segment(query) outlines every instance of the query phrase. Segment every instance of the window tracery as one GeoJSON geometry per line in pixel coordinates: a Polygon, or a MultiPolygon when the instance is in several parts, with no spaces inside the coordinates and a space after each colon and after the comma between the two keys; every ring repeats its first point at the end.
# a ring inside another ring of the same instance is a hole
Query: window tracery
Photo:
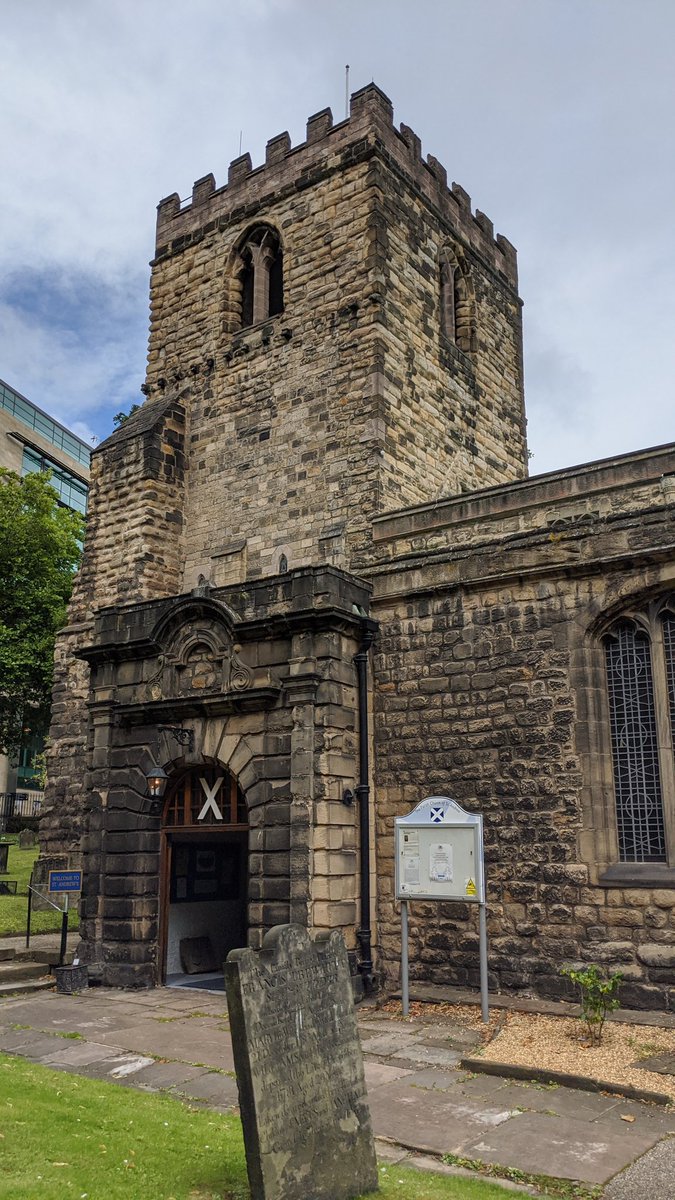
{"type": "Polygon", "coordinates": [[[283,311],[283,255],[278,235],[269,226],[258,226],[249,232],[239,250],[239,280],[241,289],[239,323],[241,329],[255,325],[283,311]]]}

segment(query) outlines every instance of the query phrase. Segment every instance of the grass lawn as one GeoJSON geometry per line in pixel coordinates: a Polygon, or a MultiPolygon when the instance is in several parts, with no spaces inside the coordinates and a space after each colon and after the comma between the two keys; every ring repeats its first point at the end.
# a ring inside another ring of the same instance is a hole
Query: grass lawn
{"type": "MultiPolygon", "coordinates": [[[[16,896],[0,895],[0,936],[26,933],[28,885],[32,869],[38,854],[38,848],[21,850],[10,834],[10,846],[8,860],[8,874],[3,878],[18,879],[16,896]]],[[[33,933],[57,932],[61,927],[61,914],[51,909],[47,911],[33,911],[31,921],[31,929],[33,933]]],[[[75,929],[78,925],[78,915],[75,908],[69,914],[69,929],[75,929]]]]}
{"type": "MultiPolygon", "coordinates": [[[[170,1097],[147,1093],[51,1070],[21,1059],[0,1055],[0,1197],[4,1200],[146,1200],[242,1200],[249,1196],[240,1123],[237,1117],[189,1107],[170,1097]]],[[[393,1166],[380,1169],[380,1200],[507,1200],[509,1193],[489,1182],[443,1177],[393,1166]]]]}

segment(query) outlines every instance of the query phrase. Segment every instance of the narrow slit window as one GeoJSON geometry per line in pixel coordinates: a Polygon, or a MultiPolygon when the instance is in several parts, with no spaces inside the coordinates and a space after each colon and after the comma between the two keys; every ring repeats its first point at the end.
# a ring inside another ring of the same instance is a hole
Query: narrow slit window
{"type": "Polygon", "coordinates": [[[241,306],[241,324],[242,328],[248,327],[253,324],[253,301],[254,271],[252,262],[250,252],[245,252],[243,256],[244,260],[244,267],[241,278],[242,291],[241,306]]]}
{"type": "Polygon", "coordinates": [[[472,353],[476,347],[476,309],[472,281],[463,255],[450,247],[446,247],[441,251],[440,264],[440,322],[441,330],[445,338],[466,354],[472,353]]]}

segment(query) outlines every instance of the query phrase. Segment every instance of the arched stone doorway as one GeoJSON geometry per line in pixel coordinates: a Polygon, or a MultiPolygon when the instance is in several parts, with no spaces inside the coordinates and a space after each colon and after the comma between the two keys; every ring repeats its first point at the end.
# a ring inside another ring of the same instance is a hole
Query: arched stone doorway
{"type": "Polygon", "coordinates": [[[172,986],[223,988],[223,962],[230,949],[247,945],[248,819],[245,797],[234,776],[215,762],[206,762],[201,765],[181,768],[171,774],[165,801],[162,825],[160,948],[161,980],[172,986]]]}

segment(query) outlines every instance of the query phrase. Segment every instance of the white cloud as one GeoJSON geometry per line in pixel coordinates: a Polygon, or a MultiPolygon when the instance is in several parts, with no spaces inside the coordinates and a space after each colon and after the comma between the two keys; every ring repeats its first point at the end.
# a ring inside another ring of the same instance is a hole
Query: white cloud
{"type": "Polygon", "coordinates": [[[350,62],[353,90],[374,78],[394,100],[397,119],[412,125],[432,151],[519,249],[526,325],[530,427],[536,470],[672,437],[673,297],[675,150],[673,129],[675,6],[666,0],[541,0],[447,0],[345,0],[338,6],[307,0],[35,0],[7,8],[1,28],[0,134],[3,150],[1,281],[27,272],[80,284],[83,277],[102,299],[99,328],[64,330],[51,309],[16,307],[11,286],[0,283],[0,375],[67,422],[79,419],[103,433],[112,413],[135,397],[144,370],[148,260],[153,253],[155,205],[167,193],[189,194],[193,180],[211,170],[221,183],[240,143],[260,162],[266,139],[288,127],[295,142],[302,141],[306,117],[328,104],[343,116],[344,63],[350,62]]]}

